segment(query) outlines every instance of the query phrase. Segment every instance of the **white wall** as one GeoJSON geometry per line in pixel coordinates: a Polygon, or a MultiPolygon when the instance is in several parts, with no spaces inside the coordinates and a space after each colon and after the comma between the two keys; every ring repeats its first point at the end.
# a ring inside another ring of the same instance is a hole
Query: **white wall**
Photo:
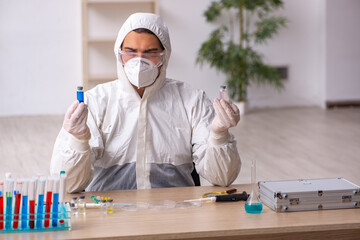
{"type": "Polygon", "coordinates": [[[360,15],[360,0],[344,0],[340,1],[336,0],[327,0],[326,30],[327,28],[326,35],[327,42],[326,49],[326,74],[327,78],[326,91],[326,100],[333,101],[360,100],[360,15]]]}
{"type": "MultiPolygon", "coordinates": [[[[285,8],[278,13],[289,19],[289,23],[287,29],[282,29],[276,37],[263,46],[256,48],[264,54],[264,61],[275,66],[289,66],[289,79],[285,83],[285,88],[281,93],[269,86],[250,86],[249,91],[249,101],[251,107],[266,107],[316,105],[321,106],[325,98],[324,68],[325,32],[325,0],[304,0],[300,2],[295,0],[284,0],[285,8]]],[[[201,0],[193,1],[189,0],[175,1],[160,0],[160,13],[169,26],[173,47],[173,56],[169,66],[168,75],[187,82],[198,88],[203,88],[211,98],[217,96],[218,86],[225,82],[225,76],[206,66],[202,68],[194,64],[199,47],[208,37],[210,33],[217,25],[213,23],[206,23],[203,13],[210,4],[211,0],[201,0]]]]}
{"type": "MultiPolygon", "coordinates": [[[[75,97],[75,88],[81,81],[81,0],[0,0],[0,116],[17,115],[62,114],[75,97]]],[[[285,0],[285,9],[279,12],[291,20],[287,28],[281,31],[268,45],[259,47],[264,54],[266,62],[275,65],[289,65],[289,79],[286,83],[286,89],[280,93],[269,87],[249,87],[249,99],[251,107],[316,105],[323,106],[326,100],[360,99],[359,66],[360,56],[358,44],[360,39],[359,26],[359,0],[301,0],[285,0]]],[[[219,86],[225,82],[225,77],[206,65],[202,68],[194,63],[201,43],[207,39],[210,32],[217,26],[206,22],[203,13],[212,0],[159,0],[160,13],[169,27],[173,49],[167,76],[187,82],[195,87],[204,89],[212,99],[217,96],[219,86]]]]}
{"type": "Polygon", "coordinates": [[[279,94],[277,90],[269,86],[251,86],[249,90],[249,98],[250,102],[253,107],[261,107],[268,106],[272,107],[283,106],[292,106],[315,105],[321,106],[325,98],[325,81],[324,68],[325,64],[324,60],[325,42],[325,0],[304,0],[300,1],[292,0],[285,0],[283,9],[278,13],[287,18],[289,22],[287,28],[282,30],[272,39],[268,43],[256,48],[264,54],[266,63],[276,66],[288,66],[289,79],[285,81],[285,89],[279,94]]]}
{"type": "Polygon", "coordinates": [[[81,81],[81,5],[81,1],[65,0],[18,0],[14,1],[0,0],[0,116],[15,115],[58,114],[63,114],[75,96],[76,87],[81,81]]]}

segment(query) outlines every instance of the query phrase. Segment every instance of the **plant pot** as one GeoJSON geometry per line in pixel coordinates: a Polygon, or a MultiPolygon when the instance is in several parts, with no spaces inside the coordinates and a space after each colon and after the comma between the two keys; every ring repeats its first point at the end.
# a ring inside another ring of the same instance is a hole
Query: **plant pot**
{"type": "Polygon", "coordinates": [[[244,101],[240,102],[232,102],[239,108],[240,114],[241,115],[243,115],[249,111],[249,109],[248,102],[243,102],[244,101]]]}

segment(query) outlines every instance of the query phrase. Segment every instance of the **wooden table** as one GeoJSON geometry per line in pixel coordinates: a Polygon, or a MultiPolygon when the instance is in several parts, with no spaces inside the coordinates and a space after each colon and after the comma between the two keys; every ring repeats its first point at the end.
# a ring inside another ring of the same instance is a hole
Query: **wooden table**
{"type": "MultiPolygon", "coordinates": [[[[277,213],[264,205],[263,214],[247,214],[244,209],[244,202],[222,202],[220,203],[205,203],[195,208],[148,209],[135,211],[125,211],[118,207],[113,214],[101,214],[99,209],[87,209],[86,216],[72,216],[72,231],[66,231],[7,234],[0,235],[0,239],[115,239],[229,239],[266,239],[360,239],[360,209],[329,210],[285,213],[277,213]]],[[[166,188],[160,189],[116,191],[85,193],[87,202],[91,202],[90,196],[95,195],[113,198],[115,202],[146,203],[157,203],[164,200],[179,201],[201,197],[204,192],[223,191],[230,188],[205,186],[202,187],[166,188]]],[[[234,185],[237,190],[250,192],[250,185],[234,185]]],[[[80,194],[68,194],[67,200],[80,194]]]]}

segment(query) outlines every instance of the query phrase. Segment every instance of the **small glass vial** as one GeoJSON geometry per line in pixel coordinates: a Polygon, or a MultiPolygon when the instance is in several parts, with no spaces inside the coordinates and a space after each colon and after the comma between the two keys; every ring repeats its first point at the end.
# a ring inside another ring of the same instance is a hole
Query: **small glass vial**
{"type": "Polygon", "coordinates": [[[259,199],[257,194],[256,179],[256,161],[254,160],[252,160],[251,167],[251,180],[252,190],[250,195],[247,200],[245,204],[245,210],[247,213],[258,214],[262,212],[263,206],[259,199]]]}
{"type": "Polygon", "coordinates": [[[80,102],[78,103],[84,102],[84,95],[83,88],[82,86],[78,86],[77,89],[77,100],[80,102]]]}
{"type": "Polygon", "coordinates": [[[86,213],[86,205],[85,196],[80,196],[78,202],[77,201],[78,207],[78,214],[81,215],[85,215],[86,213]]]}
{"type": "Polygon", "coordinates": [[[78,213],[78,210],[77,197],[72,197],[70,205],[72,214],[75,215],[79,214],[78,213]]]}
{"type": "Polygon", "coordinates": [[[228,96],[227,87],[225,85],[221,85],[220,88],[219,92],[220,98],[221,99],[223,99],[227,101],[229,100],[228,96]]]}
{"type": "Polygon", "coordinates": [[[104,214],[107,214],[107,204],[105,199],[101,199],[100,202],[100,212],[104,214]]]}
{"type": "Polygon", "coordinates": [[[110,214],[114,212],[113,205],[113,199],[108,199],[106,204],[107,210],[106,210],[108,214],[110,214]]]}

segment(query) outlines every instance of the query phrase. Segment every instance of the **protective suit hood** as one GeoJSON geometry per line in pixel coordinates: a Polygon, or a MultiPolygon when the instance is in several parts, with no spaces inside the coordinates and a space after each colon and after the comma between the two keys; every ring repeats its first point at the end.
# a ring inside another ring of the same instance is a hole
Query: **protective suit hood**
{"type": "Polygon", "coordinates": [[[119,59],[118,52],[127,34],[132,31],[139,28],[144,28],[149,30],[153,32],[158,38],[162,44],[165,49],[165,56],[163,65],[161,68],[159,76],[156,80],[152,86],[146,87],[146,92],[150,93],[155,89],[157,89],[161,87],[166,77],[166,70],[168,62],[170,57],[171,51],[171,47],[169,35],[167,27],[159,16],[155,14],[149,13],[136,13],[129,16],[119,31],[115,44],[114,48],[114,52],[117,60],[117,74],[121,84],[129,85],[131,88],[131,85],[126,75],[122,64],[119,59]]]}

